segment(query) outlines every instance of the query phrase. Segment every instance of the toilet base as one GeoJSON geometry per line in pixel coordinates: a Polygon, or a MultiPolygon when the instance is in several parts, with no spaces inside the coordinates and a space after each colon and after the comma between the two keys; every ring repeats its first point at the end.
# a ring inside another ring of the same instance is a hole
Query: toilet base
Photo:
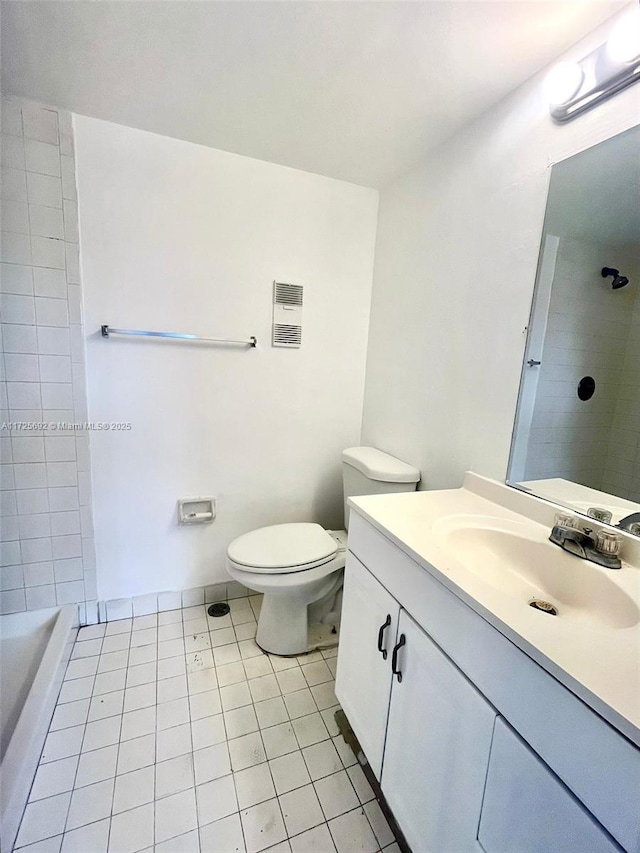
{"type": "Polygon", "coordinates": [[[303,654],[309,654],[315,651],[322,651],[337,647],[339,643],[340,632],[339,625],[335,626],[319,623],[315,623],[308,626],[307,639],[307,648],[300,652],[290,653],[285,654],[269,650],[261,644],[256,634],[256,643],[264,652],[284,657],[296,657],[303,654]]]}
{"type": "Polygon", "coordinates": [[[337,633],[332,644],[329,639],[333,625],[325,623],[311,623],[319,627],[312,635],[309,624],[309,611],[312,606],[317,614],[317,605],[326,599],[330,605],[343,584],[343,571],[338,571],[326,577],[321,589],[316,589],[317,599],[310,605],[301,597],[292,594],[272,593],[265,591],[258,621],[256,642],[265,652],[282,656],[289,656],[303,654],[321,647],[328,647],[337,643],[337,633]]]}
{"type": "Polygon", "coordinates": [[[346,553],[342,548],[329,562],[306,569],[289,572],[266,572],[252,571],[236,564],[227,556],[227,570],[232,578],[249,589],[264,595],[257,628],[256,643],[267,653],[285,656],[304,654],[310,651],[309,624],[321,623],[339,626],[341,599],[339,592],[342,588],[346,553]]]}
{"type": "Polygon", "coordinates": [[[307,651],[308,643],[308,631],[307,608],[303,606],[292,607],[290,597],[265,593],[259,617],[256,638],[256,642],[260,648],[271,654],[287,656],[300,654],[307,651]]]}

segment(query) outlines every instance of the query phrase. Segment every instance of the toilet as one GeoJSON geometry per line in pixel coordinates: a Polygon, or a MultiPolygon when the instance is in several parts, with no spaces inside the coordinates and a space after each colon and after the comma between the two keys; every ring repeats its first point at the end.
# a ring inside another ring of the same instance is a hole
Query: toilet
{"type": "MultiPolygon", "coordinates": [[[[249,589],[264,594],[255,641],[264,651],[279,655],[297,655],[322,647],[336,644],[340,616],[341,594],[347,547],[347,530],[330,531],[315,523],[295,522],[263,527],[244,534],[232,541],[228,547],[226,565],[231,577],[249,589]]],[[[353,447],[342,452],[342,461],[345,527],[349,527],[347,498],[354,496],[414,491],[421,476],[416,468],[372,447],[353,447]]]]}

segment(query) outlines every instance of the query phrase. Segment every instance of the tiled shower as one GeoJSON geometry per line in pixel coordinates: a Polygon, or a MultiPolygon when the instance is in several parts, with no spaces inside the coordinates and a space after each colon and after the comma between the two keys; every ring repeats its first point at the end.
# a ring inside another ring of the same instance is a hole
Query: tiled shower
{"type": "Polygon", "coordinates": [[[95,621],[95,603],[87,616],[86,603],[97,599],[92,519],[88,432],[82,427],[87,421],[87,408],[78,223],[72,120],[69,112],[18,99],[2,98],[2,267],[0,304],[2,323],[2,380],[0,384],[2,537],[0,580],[0,613],[5,614],[79,602],[81,621],[95,621]]]}

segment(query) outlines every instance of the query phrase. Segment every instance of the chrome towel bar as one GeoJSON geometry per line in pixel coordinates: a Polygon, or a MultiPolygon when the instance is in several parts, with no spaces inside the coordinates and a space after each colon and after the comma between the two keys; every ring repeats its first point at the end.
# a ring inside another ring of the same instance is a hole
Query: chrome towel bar
{"type": "Polygon", "coordinates": [[[113,335],[135,336],[184,340],[196,342],[234,344],[243,345],[255,348],[257,345],[257,339],[254,335],[246,339],[210,338],[197,335],[185,333],[151,331],[113,328],[106,324],[101,326],[101,333],[104,338],[108,338],[113,335]]]}

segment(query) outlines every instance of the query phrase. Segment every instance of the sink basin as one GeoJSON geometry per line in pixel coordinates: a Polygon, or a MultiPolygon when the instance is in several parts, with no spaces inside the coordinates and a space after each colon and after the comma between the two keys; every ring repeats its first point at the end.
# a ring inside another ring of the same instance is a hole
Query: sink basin
{"type": "MultiPolygon", "coordinates": [[[[547,540],[548,532],[538,525],[474,516],[455,516],[442,519],[433,526],[433,534],[439,543],[461,566],[501,592],[517,598],[526,606],[533,599],[542,599],[557,607],[559,618],[589,623],[595,627],[626,628],[635,626],[640,619],[640,611],[637,604],[613,579],[614,572],[567,553],[547,540]]],[[[553,619],[547,614],[539,613],[540,618],[553,619]]]]}

